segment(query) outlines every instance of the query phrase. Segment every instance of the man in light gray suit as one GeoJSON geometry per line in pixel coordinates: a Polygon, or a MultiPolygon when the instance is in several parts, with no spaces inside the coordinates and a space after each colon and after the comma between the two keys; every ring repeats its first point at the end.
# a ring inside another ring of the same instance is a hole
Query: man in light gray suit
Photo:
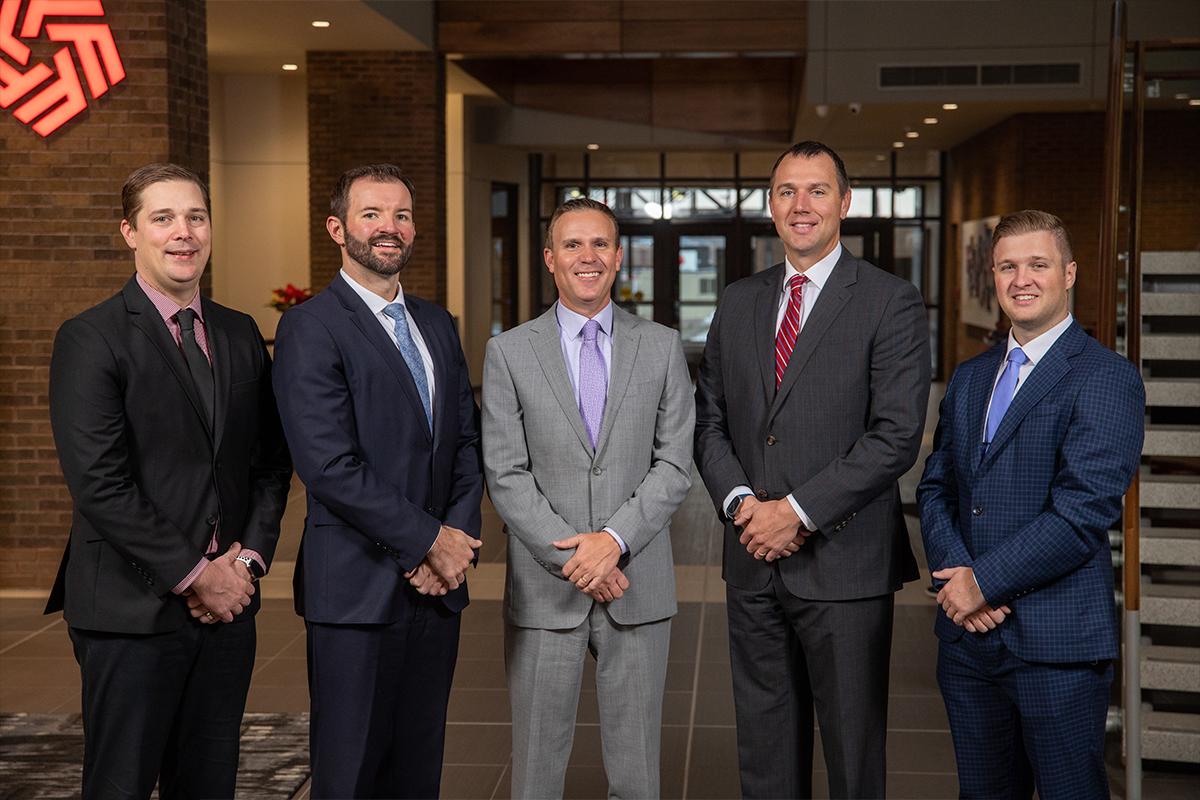
{"type": "Polygon", "coordinates": [[[922,296],[912,284],[851,256],[840,244],[840,222],[848,212],[851,197],[843,161],[825,145],[805,141],[782,154],[773,172],[769,200],[772,218],[785,247],[786,262],[727,287],[714,317],[698,373],[696,456],[699,471],[726,527],[723,557],[742,789],[745,798],[811,797],[814,701],[832,797],[882,797],[885,793],[886,716],[894,592],[919,576],[903,519],[897,479],[915,463],[921,440],[930,381],[929,337],[922,296]]]}
{"type": "Polygon", "coordinates": [[[679,333],[622,311],[611,302],[611,291],[622,257],[616,220],[606,205],[583,198],[561,205],[549,220],[544,259],[557,284],[560,300],[542,316],[488,342],[483,376],[483,450],[488,492],[509,533],[504,611],[506,665],[512,709],[513,745],[512,797],[561,797],[571,748],[585,655],[595,655],[603,754],[611,797],[650,798],[659,796],[660,735],[671,617],[677,611],[669,521],[689,489],[694,406],[679,333]]]}

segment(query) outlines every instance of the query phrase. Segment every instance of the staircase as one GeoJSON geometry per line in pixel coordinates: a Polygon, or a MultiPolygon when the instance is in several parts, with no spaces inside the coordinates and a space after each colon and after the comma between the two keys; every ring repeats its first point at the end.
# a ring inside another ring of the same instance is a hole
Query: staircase
{"type": "Polygon", "coordinates": [[[1140,687],[1142,691],[1141,758],[1200,764],[1200,252],[1160,252],[1141,255],[1142,289],[1141,365],[1147,393],[1147,420],[1140,477],[1141,641],[1140,687]]]}

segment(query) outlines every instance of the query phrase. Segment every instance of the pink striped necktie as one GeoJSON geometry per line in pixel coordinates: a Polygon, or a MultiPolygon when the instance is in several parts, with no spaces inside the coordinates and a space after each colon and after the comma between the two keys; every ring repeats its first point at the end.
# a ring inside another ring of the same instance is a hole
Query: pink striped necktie
{"type": "Polygon", "coordinates": [[[776,373],[776,386],[778,390],[799,333],[802,311],[802,293],[803,285],[810,280],[806,276],[797,274],[792,276],[789,282],[790,291],[787,309],[777,334],[775,347],[776,373]]]}

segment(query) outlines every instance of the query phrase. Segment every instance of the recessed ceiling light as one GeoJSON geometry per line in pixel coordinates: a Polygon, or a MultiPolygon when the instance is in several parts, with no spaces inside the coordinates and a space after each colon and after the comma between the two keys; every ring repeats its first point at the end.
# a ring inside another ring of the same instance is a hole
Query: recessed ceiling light
{"type": "Polygon", "coordinates": [[[294,71],[298,70],[298,65],[294,64],[287,63],[282,65],[282,69],[286,71],[294,71]]]}
{"type": "Polygon", "coordinates": [[[319,28],[326,28],[330,27],[330,23],[328,21],[320,20],[316,20],[312,22],[312,27],[319,28]]]}
{"type": "Polygon", "coordinates": [[[1189,98],[1189,95],[1186,93],[1178,93],[1174,95],[1174,99],[1181,100],[1185,100],[1189,98]]]}
{"type": "Polygon", "coordinates": [[[591,143],[586,146],[588,150],[593,151],[601,149],[599,144],[591,143]]]}
{"type": "Polygon", "coordinates": [[[923,119],[924,124],[931,125],[939,123],[937,117],[928,117],[923,119]]]}
{"type": "Polygon", "coordinates": [[[892,144],[893,148],[899,149],[904,147],[904,142],[900,141],[896,141],[892,144]]]}
{"type": "Polygon", "coordinates": [[[944,103],[942,106],[943,110],[956,110],[959,106],[955,103],[944,103]]]}
{"type": "Polygon", "coordinates": [[[907,138],[914,139],[919,137],[919,133],[915,131],[909,131],[905,134],[907,138]]]}
{"type": "Polygon", "coordinates": [[[1188,101],[1189,106],[1200,106],[1200,99],[1193,98],[1188,101]]]}
{"type": "Polygon", "coordinates": [[[878,161],[885,161],[887,157],[883,154],[879,154],[875,156],[875,160],[878,161]]]}

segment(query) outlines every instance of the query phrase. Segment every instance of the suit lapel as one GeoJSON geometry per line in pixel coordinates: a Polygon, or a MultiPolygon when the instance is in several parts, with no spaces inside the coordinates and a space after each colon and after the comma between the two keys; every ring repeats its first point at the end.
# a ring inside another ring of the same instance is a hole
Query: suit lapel
{"type": "Polygon", "coordinates": [[[984,425],[992,388],[999,368],[999,362],[1005,358],[1006,346],[1002,344],[994,348],[979,362],[969,381],[966,408],[967,418],[963,433],[969,438],[970,460],[973,472],[977,470],[981,463],[979,455],[984,433],[984,425]]]}
{"type": "Polygon", "coordinates": [[[633,316],[614,306],[613,314],[612,349],[612,365],[605,410],[600,431],[597,440],[596,452],[601,452],[612,429],[624,396],[630,382],[640,342],[640,334],[636,329],[636,322],[633,316]]]}
{"type": "Polygon", "coordinates": [[[982,461],[984,465],[999,452],[1018,427],[1025,416],[1046,394],[1068,374],[1071,368],[1068,359],[1079,351],[1082,342],[1076,337],[1083,335],[1076,322],[1071,324],[1031,372],[1014,396],[982,461]]]}
{"type": "Polygon", "coordinates": [[[591,454],[592,450],[575,397],[563,353],[556,313],[557,305],[552,305],[550,309],[539,318],[531,328],[530,332],[532,348],[545,376],[546,380],[583,447],[591,454]]]}
{"type": "MultiPolygon", "coordinates": [[[[447,417],[445,408],[449,402],[456,401],[447,390],[451,385],[451,377],[448,373],[448,367],[451,362],[447,352],[448,346],[435,330],[434,313],[430,305],[418,298],[406,294],[405,303],[430,353],[433,365],[435,393],[436,398],[433,407],[434,440],[436,445],[440,432],[439,422],[447,417]]],[[[412,387],[416,393],[415,381],[412,387]]]]}
{"type": "Polygon", "coordinates": [[[775,345],[776,339],[776,320],[778,313],[778,304],[782,289],[785,264],[780,264],[761,274],[761,282],[755,294],[753,311],[754,333],[765,401],[770,406],[776,395],[775,377],[776,371],[775,345]]]}
{"type": "Polygon", "coordinates": [[[803,326],[796,340],[788,365],[773,401],[770,414],[774,415],[782,405],[818,344],[853,296],[852,286],[857,282],[857,266],[849,252],[843,248],[843,252],[821,291],[808,319],[803,322],[803,326]]]}
{"type": "Polygon", "coordinates": [[[155,306],[137,284],[135,276],[126,286],[123,291],[127,310],[132,316],[132,324],[143,332],[172,371],[205,429],[212,436],[212,429],[183,355],[155,306]]]}
{"type": "MultiPolygon", "coordinates": [[[[376,350],[391,369],[411,407],[416,419],[425,419],[424,407],[412,376],[397,347],[383,330],[380,324],[366,305],[345,282],[344,278],[339,274],[334,279],[330,286],[348,313],[353,323],[376,350]]],[[[427,425],[421,427],[427,437],[432,438],[427,425]]]]}

